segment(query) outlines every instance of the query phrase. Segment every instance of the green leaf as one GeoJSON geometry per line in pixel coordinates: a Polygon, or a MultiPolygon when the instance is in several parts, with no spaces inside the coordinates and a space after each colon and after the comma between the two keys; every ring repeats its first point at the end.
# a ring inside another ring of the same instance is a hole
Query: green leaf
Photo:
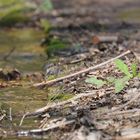
{"type": "Polygon", "coordinates": [[[115,93],[118,93],[123,90],[125,86],[123,82],[119,80],[116,80],[115,85],[115,93]]]}
{"type": "Polygon", "coordinates": [[[44,19],[41,19],[40,22],[41,27],[43,28],[46,33],[50,33],[49,32],[51,29],[51,25],[48,20],[44,19]]]}
{"type": "Polygon", "coordinates": [[[138,78],[140,78],[140,71],[137,75],[138,78]]]}
{"type": "Polygon", "coordinates": [[[115,80],[115,77],[107,77],[107,82],[111,83],[115,82],[116,78],[115,80]]]}
{"type": "Polygon", "coordinates": [[[98,87],[96,88],[99,88],[106,84],[106,81],[100,80],[95,77],[90,77],[92,78],[87,78],[85,82],[92,84],[94,84],[98,87]]]}
{"type": "Polygon", "coordinates": [[[114,83],[115,85],[115,93],[118,93],[123,90],[126,84],[126,82],[128,82],[130,78],[131,77],[124,76],[126,77],[124,77],[120,79],[116,79],[114,83]]]}
{"type": "Polygon", "coordinates": [[[68,47],[67,42],[63,42],[65,41],[58,39],[60,38],[47,38],[47,44],[46,42],[47,47],[46,48],[46,52],[48,56],[49,57],[50,57],[54,54],[68,47]]]}
{"type": "Polygon", "coordinates": [[[129,71],[128,67],[122,60],[118,59],[115,61],[115,63],[116,67],[127,76],[130,77],[132,77],[131,73],[129,71]]]}
{"type": "Polygon", "coordinates": [[[52,0],[43,0],[42,4],[40,8],[44,11],[48,11],[53,9],[53,5],[51,1],[52,0]]]}
{"type": "Polygon", "coordinates": [[[137,75],[137,64],[136,63],[132,63],[131,68],[133,76],[134,77],[138,76],[137,75]]]}

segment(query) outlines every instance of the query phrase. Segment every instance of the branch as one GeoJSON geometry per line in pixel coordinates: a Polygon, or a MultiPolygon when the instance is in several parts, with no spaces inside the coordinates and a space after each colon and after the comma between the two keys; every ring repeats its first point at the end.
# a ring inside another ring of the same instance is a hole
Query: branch
{"type": "Polygon", "coordinates": [[[132,100],[130,100],[124,104],[117,107],[117,108],[110,110],[107,112],[105,112],[105,114],[109,114],[114,112],[118,110],[120,110],[124,108],[134,102],[140,97],[140,93],[138,93],[132,98],[130,99],[132,100]]]}
{"type": "Polygon", "coordinates": [[[93,37],[93,41],[94,45],[96,45],[102,43],[116,42],[121,41],[119,37],[117,36],[110,36],[112,35],[108,36],[102,36],[104,35],[100,36],[95,36],[93,37]]]}
{"type": "Polygon", "coordinates": [[[49,131],[53,131],[55,128],[55,130],[60,128],[64,128],[64,126],[72,125],[75,121],[74,120],[70,120],[72,121],[61,122],[57,124],[53,124],[49,127],[41,129],[37,129],[29,130],[21,131],[17,132],[17,135],[20,136],[24,136],[35,135],[39,134],[46,133],[49,131]]]}
{"type": "Polygon", "coordinates": [[[129,50],[121,54],[116,57],[104,62],[99,64],[95,66],[93,66],[83,70],[77,72],[63,77],[58,78],[45,82],[38,83],[33,85],[35,87],[41,87],[54,84],[54,83],[62,81],[66,79],[72,78],[73,77],[78,76],[84,73],[89,73],[91,71],[101,67],[107,64],[112,62],[117,59],[122,57],[130,53],[132,51],[129,50]]]}
{"type": "Polygon", "coordinates": [[[98,95],[100,97],[104,95],[105,94],[97,95],[99,94],[95,91],[94,91],[90,93],[85,93],[87,94],[83,93],[79,94],[72,98],[66,101],[58,102],[60,103],[55,103],[51,105],[48,105],[35,111],[35,112],[28,113],[27,112],[26,117],[31,116],[37,116],[42,114],[46,112],[50,109],[54,108],[58,107],[57,108],[61,106],[64,106],[68,104],[74,103],[75,101],[84,97],[95,96],[95,99],[98,95]]]}

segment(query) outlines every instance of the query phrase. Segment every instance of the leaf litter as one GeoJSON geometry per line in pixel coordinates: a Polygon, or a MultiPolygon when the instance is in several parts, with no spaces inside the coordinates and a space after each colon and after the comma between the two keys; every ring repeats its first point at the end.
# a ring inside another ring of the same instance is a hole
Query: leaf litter
{"type": "MultiPolygon", "coordinates": [[[[70,99],[63,101],[59,101],[48,104],[44,107],[36,110],[33,112],[27,112],[21,117],[20,126],[24,124],[26,120],[35,118],[36,120],[41,122],[38,127],[34,129],[17,131],[15,135],[22,136],[34,136],[42,138],[61,139],[79,140],[86,139],[96,139],[94,140],[103,139],[130,139],[139,138],[139,118],[140,112],[139,108],[140,106],[139,101],[140,97],[139,88],[139,77],[136,77],[127,82],[125,88],[120,92],[115,94],[115,90],[113,85],[106,84],[97,88],[96,85],[87,84],[85,81],[88,77],[96,76],[95,82],[98,79],[104,80],[108,77],[122,77],[122,73],[117,69],[115,67],[113,61],[103,66],[87,72],[71,77],[56,81],[51,83],[51,86],[56,87],[60,85],[58,94],[62,92],[65,96],[66,93],[71,93],[74,95],[70,99]]],[[[125,39],[121,42],[104,41],[99,43],[96,49],[89,48],[84,54],[84,59],[80,58],[80,61],[72,63],[73,59],[78,57],[77,54],[73,54],[69,55],[69,58],[61,56],[62,58],[57,60],[57,62],[50,62],[54,65],[49,66],[51,71],[47,71],[47,78],[54,79],[60,78],[83,70],[83,68],[87,69],[93,67],[117,56],[123,52],[127,52],[127,44],[131,50],[131,52],[123,56],[123,61],[129,66],[136,60],[135,53],[131,47],[131,45],[135,47],[132,40],[125,39]]],[[[25,81],[30,79],[29,86],[33,87],[32,86],[37,83],[48,82],[44,74],[32,73],[34,74],[22,75],[22,77],[25,81]]],[[[12,82],[16,82],[20,84],[17,86],[26,86],[17,78],[11,80],[14,81],[5,81],[5,78],[1,83],[5,83],[8,85],[12,82]]],[[[55,30],[52,32],[56,35],[56,31],[60,36],[68,33],[66,32],[59,32],[55,30]]],[[[70,22],[66,22],[65,26],[70,28],[69,32],[76,25],[68,26],[70,22]]],[[[5,118],[5,112],[2,112],[0,120],[3,121],[5,118]]],[[[49,89],[50,85],[43,85],[43,88],[49,89]]],[[[123,71],[128,75],[127,67],[123,71]]],[[[58,19],[56,17],[57,22],[62,26],[58,19]]],[[[100,81],[98,81],[100,85],[104,84],[100,81]]],[[[121,86],[122,82],[116,82],[121,84],[116,86],[121,86]]],[[[133,65],[133,70],[137,68],[133,65]]],[[[67,14],[62,19],[66,18],[67,14]]],[[[2,130],[3,134],[6,132],[2,130]]],[[[73,30],[72,34],[75,34],[73,30]]],[[[88,35],[88,40],[90,38],[88,35]]],[[[106,34],[103,36],[107,36],[106,34]]],[[[7,76],[7,72],[5,75],[7,76]]],[[[135,72],[132,73],[136,74],[135,72]]]]}

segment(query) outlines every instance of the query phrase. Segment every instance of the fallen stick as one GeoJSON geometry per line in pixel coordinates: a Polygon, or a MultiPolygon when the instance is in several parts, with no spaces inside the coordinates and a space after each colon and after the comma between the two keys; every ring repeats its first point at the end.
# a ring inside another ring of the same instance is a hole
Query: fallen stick
{"type": "Polygon", "coordinates": [[[6,114],[2,114],[4,115],[0,116],[0,121],[2,121],[6,116],[6,114]]]}
{"type": "Polygon", "coordinates": [[[75,121],[73,120],[65,122],[61,122],[58,124],[52,124],[52,126],[46,128],[38,129],[29,130],[21,131],[17,132],[17,136],[25,136],[38,135],[44,133],[42,134],[49,132],[47,131],[52,131],[57,129],[60,128],[64,128],[64,126],[72,125],[75,121]]]}
{"type": "Polygon", "coordinates": [[[83,70],[77,72],[63,77],[58,78],[45,82],[38,83],[33,85],[35,87],[42,87],[47,85],[51,85],[57,82],[59,82],[63,80],[68,79],[73,77],[78,76],[84,73],[86,74],[87,73],[91,71],[101,67],[107,64],[112,62],[117,59],[122,57],[130,53],[132,51],[129,50],[121,54],[116,57],[104,62],[99,64],[95,66],[93,66],[83,70]]]}
{"type": "Polygon", "coordinates": [[[140,133],[133,133],[135,134],[130,134],[129,136],[129,134],[126,136],[115,137],[114,140],[138,140],[140,137],[140,133]]]}
{"type": "Polygon", "coordinates": [[[140,113],[140,109],[133,109],[129,110],[119,111],[116,112],[108,113],[109,116],[114,116],[118,115],[129,114],[140,113]]]}
{"type": "Polygon", "coordinates": [[[114,109],[110,110],[107,112],[105,112],[105,114],[109,114],[115,111],[120,110],[129,105],[140,97],[140,93],[136,93],[136,95],[129,101],[122,105],[121,105],[118,107],[114,109]]]}
{"type": "Polygon", "coordinates": [[[121,136],[120,137],[116,137],[115,140],[130,140],[139,139],[140,137],[140,128],[127,128],[129,129],[122,130],[122,133],[120,130],[120,134],[121,136]]]}
{"type": "Polygon", "coordinates": [[[128,110],[113,112],[109,113],[106,115],[101,115],[100,113],[100,117],[99,115],[98,119],[110,119],[118,117],[120,115],[126,118],[130,118],[135,117],[140,115],[140,109],[130,109],[132,110],[128,110]]]}
{"type": "Polygon", "coordinates": [[[7,53],[9,54],[6,54],[3,58],[3,60],[7,61],[10,56],[11,56],[14,51],[15,51],[16,47],[14,47],[7,53]]]}
{"type": "Polygon", "coordinates": [[[94,45],[96,45],[102,43],[106,43],[115,42],[119,42],[120,40],[121,39],[117,36],[110,36],[112,35],[108,36],[102,36],[104,35],[100,36],[95,36],[93,37],[93,41],[94,45]]]}
{"type": "Polygon", "coordinates": [[[24,119],[28,113],[27,113],[23,115],[20,122],[19,126],[21,126],[24,120],[24,119]]]}
{"type": "Polygon", "coordinates": [[[65,106],[67,104],[74,103],[75,101],[75,100],[85,97],[94,96],[94,94],[96,98],[98,96],[99,97],[104,95],[105,94],[99,95],[98,94],[96,91],[92,91],[94,92],[88,93],[84,94],[86,93],[79,94],[72,98],[66,101],[58,102],[60,103],[55,103],[51,105],[48,105],[33,112],[29,113],[26,114],[26,117],[30,116],[28,117],[33,116],[37,116],[47,112],[49,109],[56,108],[57,106],[57,108],[61,106],[65,106]]]}
{"type": "Polygon", "coordinates": [[[9,111],[9,120],[12,121],[13,120],[12,117],[12,108],[10,106],[9,111]]]}
{"type": "Polygon", "coordinates": [[[114,42],[118,42],[120,40],[118,36],[110,36],[112,35],[108,36],[105,36],[101,35],[103,36],[94,36],[93,39],[93,44],[96,45],[102,43],[107,43],[114,42]]]}

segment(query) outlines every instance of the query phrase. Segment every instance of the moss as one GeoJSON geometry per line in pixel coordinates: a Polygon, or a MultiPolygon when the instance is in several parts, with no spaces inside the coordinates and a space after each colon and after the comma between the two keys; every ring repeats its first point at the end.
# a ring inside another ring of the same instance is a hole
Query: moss
{"type": "Polygon", "coordinates": [[[12,114],[24,114],[24,111],[32,111],[36,109],[46,105],[48,98],[47,92],[44,90],[39,90],[25,86],[26,87],[17,87],[1,89],[0,92],[1,93],[0,96],[0,102],[3,102],[1,103],[6,104],[12,108],[12,114]]]}
{"type": "Polygon", "coordinates": [[[118,18],[122,20],[133,20],[140,21],[140,16],[139,12],[140,14],[140,9],[139,8],[137,9],[133,9],[125,10],[121,12],[118,14],[118,18]]]}
{"type": "Polygon", "coordinates": [[[48,102],[59,101],[63,101],[69,99],[73,97],[73,94],[71,93],[66,93],[68,92],[63,93],[62,90],[63,92],[63,86],[52,86],[47,88],[48,98],[48,102]]]}
{"type": "Polygon", "coordinates": [[[28,4],[24,1],[20,0],[7,0],[9,1],[5,0],[6,1],[2,0],[0,2],[0,8],[1,6],[2,10],[0,10],[0,26],[11,26],[15,24],[20,22],[24,22],[29,21],[29,18],[27,14],[26,14],[29,10],[30,12],[34,9],[33,6],[32,6],[28,4]]]}
{"type": "Polygon", "coordinates": [[[49,76],[48,76],[47,80],[52,80],[58,77],[55,75],[51,75],[49,76]]]}
{"type": "Polygon", "coordinates": [[[21,13],[20,14],[20,10],[18,13],[18,10],[15,14],[15,12],[12,12],[9,14],[0,19],[0,26],[12,26],[16,24],[16,23],[20,23],[29,21],[29,18],[24,15],[21,13]]]}
{"type": "Polygon", "coordinates": [[[0,53],[5,53],[7,51],[8,53],[12,47],[16,47],[16,50],[14,50],[18,53],[28,53],[26,52],[33,53],[38,53],[36,54],[43,53],[44,51],[44,49],[39,46],[39,44],[41,40],[44,36],[44,33],[43,32],[38,30],[34,30],[33,28],[19,29],[18,29],[12,28],[14,29],[5,30],[7,29],[3,30],[1,28],[0,33],[0,53]]]}
{"type": "Polygon", "coordinates": [[[69,99],[73,97],[74,96],[70,93],[59,93],[57,94],[49,94],[48,99],[48,100],[52,102],[53,101],[64,101],[69,99]]]}
{"type": "Polygon", "coordinates": [[[67,42],[64,41],[58,38],[52,37],[48,37],[44,43],[46,46],[46,52],[49,58],[58,52],[68,47],[67,42]]]}
{"type": "Polygon", "coordinates": [[[24,29],[14,29],[4,30],[0,30],[0,55],[1,59],[8,54],[13,47],[16,47],[14,51],[8,59],[8,61],[0,61],[0,67],[4,67],[7,65],[18,68],[21,71],[27,71],[25,72],[32,71],[41,71],[42,69],[42,67],[46,59],[46,55],[44,51],[44,47],[43,49],[39,44],[44,35],[41,31],[32,29],[33,28],[28,28],[24,29]]]}

